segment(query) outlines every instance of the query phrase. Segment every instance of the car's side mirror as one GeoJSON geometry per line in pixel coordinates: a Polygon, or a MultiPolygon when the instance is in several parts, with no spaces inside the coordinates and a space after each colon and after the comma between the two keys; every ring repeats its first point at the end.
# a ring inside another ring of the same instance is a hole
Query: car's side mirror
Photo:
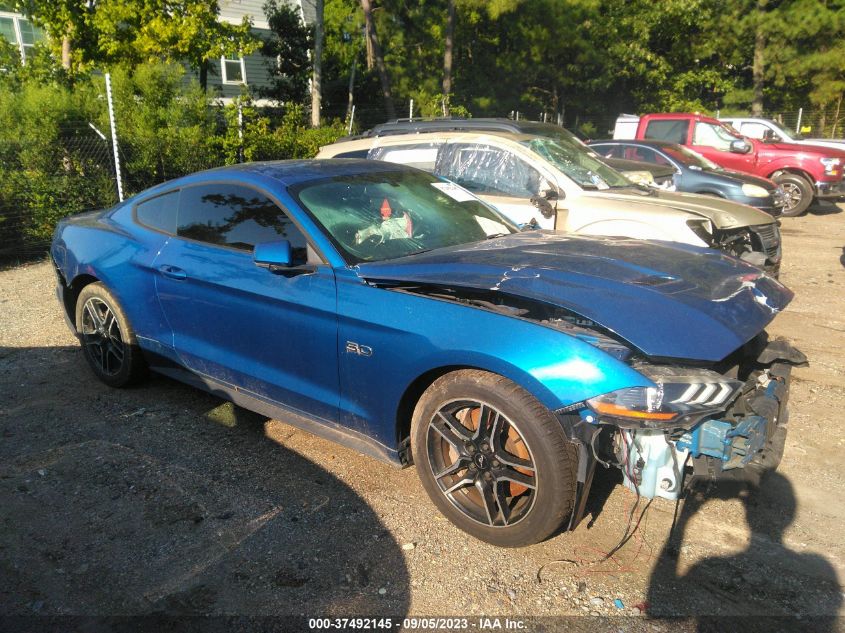
{"type": "Polygon", "coordinates": [[[266,242],[255,245],[253,253],[253,258],[254,262],[257,266],[269,268],[272,271],[276,269],[289,268],[292,264],[292,251],[290,242],[285,239],[276,241],[266,242]]]}
{"type": "MultiPolygon", "coordinates": [[[[549,190],[540,194],[535,195],[530,198],[532,205],[538,209],[545,218],[549,219],[555,216],[555,209],[552,205],[547,197],[549,190]]],[[[557,200],[557,195],[555,192],[553,200],[557,200]]]]}
{"type": "Polygon", "coordinates": [[[735,140],[730,143],[730,152],[735,153],[741,154],[745,154],[750,152],[752,148],[751,144],[744,140],[735,140]]]}

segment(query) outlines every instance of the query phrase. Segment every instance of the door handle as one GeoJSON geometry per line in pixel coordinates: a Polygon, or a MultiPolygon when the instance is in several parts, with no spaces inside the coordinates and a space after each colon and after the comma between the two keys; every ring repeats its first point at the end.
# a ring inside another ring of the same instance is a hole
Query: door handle
{"type": "Polygon", "coordinates": [[[187,279],[187,273],[182,269],[174,266],[168,265],[160,265],[159,270],[163,276],[174,279],[179,280],[183,280],[187,279]]]}

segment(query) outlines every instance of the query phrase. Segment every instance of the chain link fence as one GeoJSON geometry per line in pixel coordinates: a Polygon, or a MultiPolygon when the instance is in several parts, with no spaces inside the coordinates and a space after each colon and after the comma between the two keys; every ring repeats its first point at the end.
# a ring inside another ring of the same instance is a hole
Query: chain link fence
{"type": "Polygon", "coordinates": [[[0,263],[12,263],[43,254],[48,248],[52,229],[60,218],[70,214],[103,208],[114,204],[118,199],[111,145],[106,135],[90,121],[67,121],[62,124],[56,139],[49,147],[31,147],[26,142],[6,139],[0,145],[0,250],[0,263]]]}

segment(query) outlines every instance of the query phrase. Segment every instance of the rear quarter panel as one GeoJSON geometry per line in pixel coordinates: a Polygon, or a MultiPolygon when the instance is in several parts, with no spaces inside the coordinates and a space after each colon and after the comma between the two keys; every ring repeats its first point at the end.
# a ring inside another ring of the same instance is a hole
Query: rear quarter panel
{"type": "Polygon", "coordinates": [[[131,221],[131,206],[127,205],[117,209],[111,218],[107,215],[81,220],[72,220],[60,227],[53,250],[63,247],[65,252],[64,261],[60,266],[69,285],[82,275],[94,277],[106,286],[118,300],[137,335],[171,345],[172,337],[159,306],[150,269],[161,247],[168,240],[165,235],[133,225],[131,221]]]}

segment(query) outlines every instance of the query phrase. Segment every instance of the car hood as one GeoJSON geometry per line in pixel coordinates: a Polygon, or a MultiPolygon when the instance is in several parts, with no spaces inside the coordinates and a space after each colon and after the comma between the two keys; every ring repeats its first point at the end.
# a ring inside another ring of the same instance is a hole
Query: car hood
{"type": "Polygon", "coordinates": [[[689,193],[671,192],[653,189],[645,191],[633,187],[620,190],[604,191],[594,195],[619,200],[631,206],[632,211],[645,207],[677,210],[693,214],[710,220],[716,228],[727,229],[773,223],[775,219],[769,214],[747,205],[715,197],[689,193]]]}
{"type": "Polygon", "coordinates": [[[708,169],[697,173],[703,173],[709,178],[716,178],[735,185],[752,184],[759,186],[773,193],[777,186],[774,182],[766,178],[742,172],[726,169],[712,170],[708,169]]]}
{"type": "Polygon", "coordinates": [[[648,356],[718,362],[760,332],[790,301],[794,293],[760,270],[717,251],[672,243],[613,238],[564,235],[548,231],[532,231],[481,242],[441,249],[382,262],[358,264],[357,275],[375,285],[432,285],[441,287],[474,289],[517,296],[561,307],[594,322],[617,335],[648,356]]]}
{"type": "Polygon", "coordinates": [[[836,149],[831,147],[802,143],[785,143],[781,142],[767,143],[757,141],[766,149],[772,149],[784,152],[792,152],[796,154],[803,153],[816,153],[826,157],[834,157],[845,158],[845,152],[841,149],[836,149]]]}

